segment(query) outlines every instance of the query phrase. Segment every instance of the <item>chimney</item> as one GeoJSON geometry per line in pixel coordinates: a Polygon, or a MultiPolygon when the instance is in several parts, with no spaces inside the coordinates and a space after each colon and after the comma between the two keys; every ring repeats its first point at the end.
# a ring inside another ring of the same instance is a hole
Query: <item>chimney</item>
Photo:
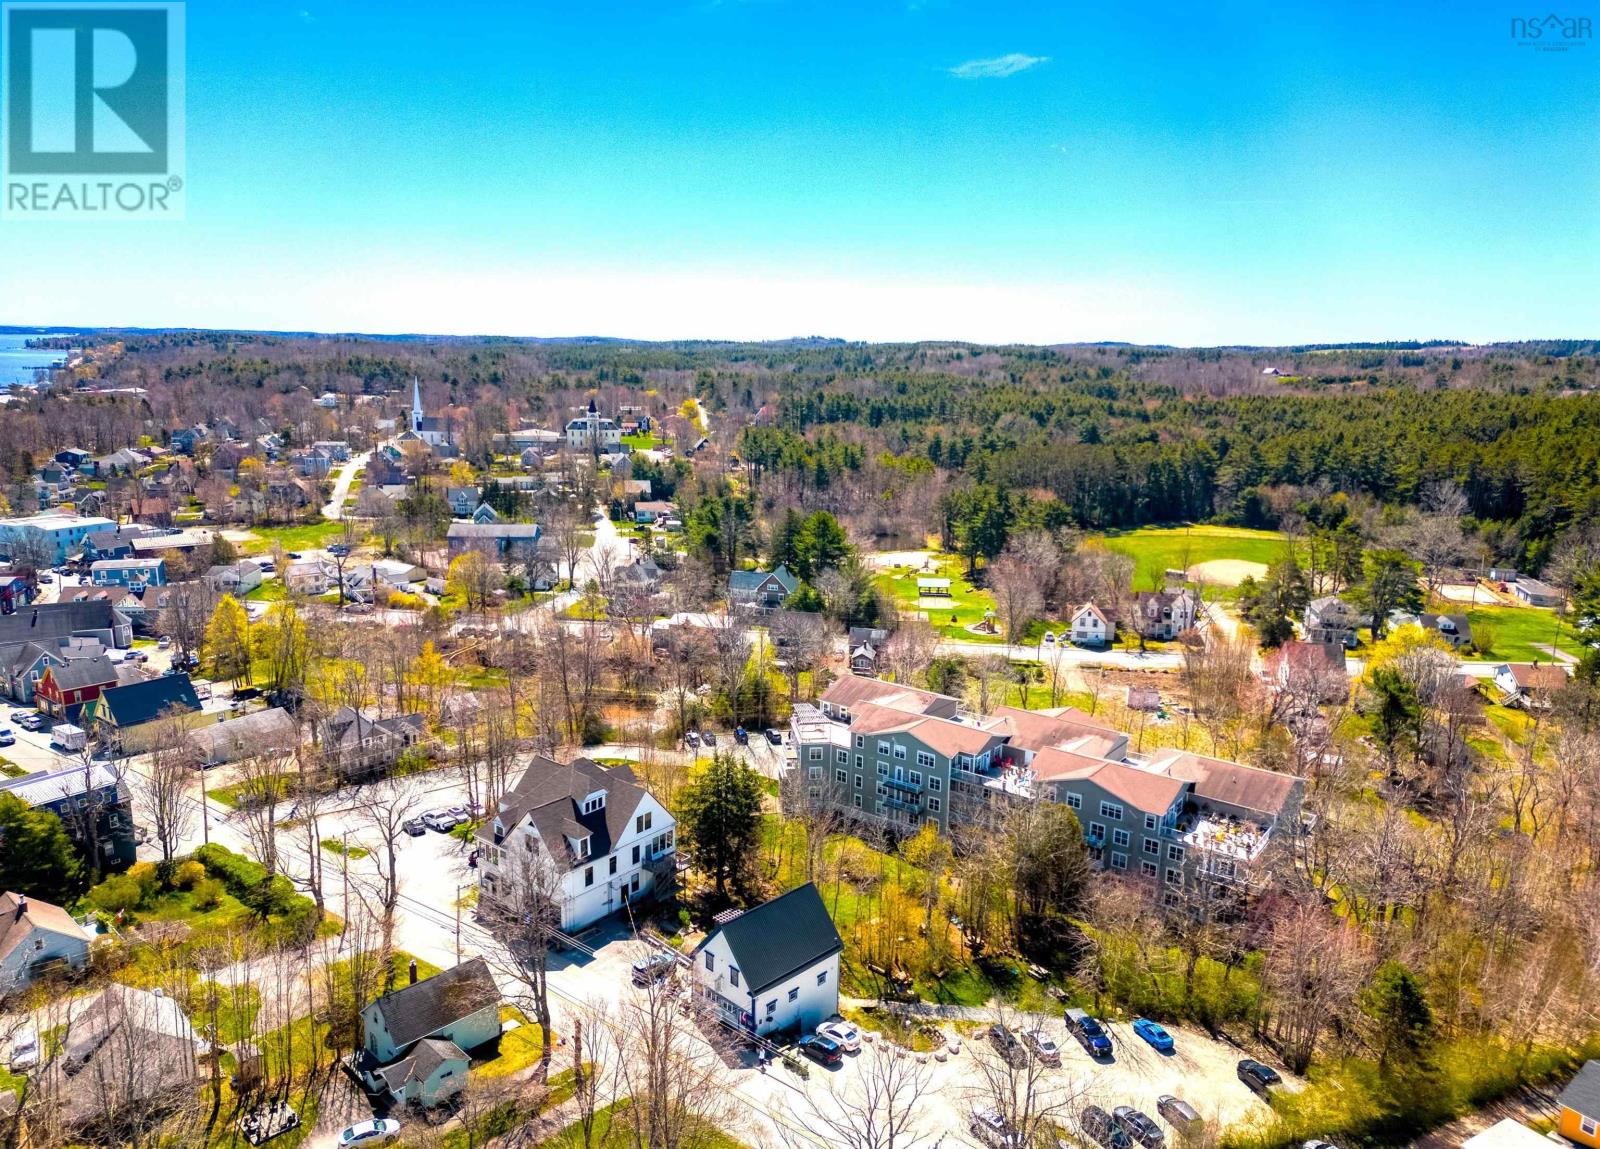
{"type": "Polygon", "coordinates": [[[416,985],[418,978],[418,969],[416,961],[414,957],[409,963],[408,976],[409,974],[409,984],[416,985]]]}
{"type": "Polygon", "coordinates": [[[26,895],[18,895],[16,913],[16,917],[19,921],[27,912],[28,906],[28,900],[26,895]]]}

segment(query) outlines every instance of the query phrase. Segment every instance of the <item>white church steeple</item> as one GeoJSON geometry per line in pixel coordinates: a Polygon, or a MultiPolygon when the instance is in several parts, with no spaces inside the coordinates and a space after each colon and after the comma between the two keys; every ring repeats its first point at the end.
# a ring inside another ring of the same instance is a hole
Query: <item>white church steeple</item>
{"type": "Polygon", "coordinates": [[[411,431],[420,432],[423,424],[424,414],[420,392],[420,379],[414,376],[413,402],[411,416],[411,431]]]}

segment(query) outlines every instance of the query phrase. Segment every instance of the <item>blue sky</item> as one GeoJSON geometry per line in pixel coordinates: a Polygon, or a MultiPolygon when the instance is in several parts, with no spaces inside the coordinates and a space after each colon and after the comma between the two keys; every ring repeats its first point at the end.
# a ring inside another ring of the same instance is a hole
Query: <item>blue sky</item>
{"type": "MultiPolygon", "coordinates": [[[[0,224],[0,321],[555,335],[763,338],[818,334],[870,339],[1125,340],[1195,344],[1441,337],[1479,340],[1600,334],[1600,42],[1555,54],[1512,43],[1514,4],[1238,3],[1048,4],[961,0],[732,0],[431,5],[363,0],[193,0],[188,6],[188,218],[180,224],[0,224]]],[[[1600,3],[1564,6],[1600,22],[1600,3]]]]}

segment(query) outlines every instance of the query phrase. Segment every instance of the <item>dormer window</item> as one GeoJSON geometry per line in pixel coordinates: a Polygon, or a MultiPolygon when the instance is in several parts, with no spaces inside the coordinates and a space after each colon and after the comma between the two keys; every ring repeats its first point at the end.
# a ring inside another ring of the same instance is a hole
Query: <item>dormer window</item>
{"type": "Polygon", "coordinates": [[[589,836],[584,837],[571,840],[575,856],[581,859],[589,856],[591,840],[589,836]]]}
{"type": "Polygon", "coordinates": [[[603,791],[589,795],[582,804],[581,810],[585,815],[600,811],[605,805],[605,794],[603,791]]]}

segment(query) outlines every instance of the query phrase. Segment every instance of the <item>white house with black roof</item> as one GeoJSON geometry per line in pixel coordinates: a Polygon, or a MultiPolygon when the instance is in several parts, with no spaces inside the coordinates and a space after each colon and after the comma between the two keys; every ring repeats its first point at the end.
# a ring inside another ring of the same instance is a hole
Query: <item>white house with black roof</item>
{"type": "Polygon", "coordinates": [[[723,922],[706,937],[693,953],[693,973],[697,998],[730,1023],[763,1035],[787,1031],[809,1031],[837,1012],[842,940],[815,885],[808,883],[723,922]]]}
{"type": "Polygon", "coordinates": [[[565,764],[540,756],[535,758],[476,834],[483,853],[480,868],[480,898],[489,902],[513,902],[530,882],[540,888],[559,889],[561,930],[579,930],[645,897],[657,895],[672,887],[676,862],[675,821],[667,809],[642,786],[626,764],[607,769],[584,757],[565,764]]]}

